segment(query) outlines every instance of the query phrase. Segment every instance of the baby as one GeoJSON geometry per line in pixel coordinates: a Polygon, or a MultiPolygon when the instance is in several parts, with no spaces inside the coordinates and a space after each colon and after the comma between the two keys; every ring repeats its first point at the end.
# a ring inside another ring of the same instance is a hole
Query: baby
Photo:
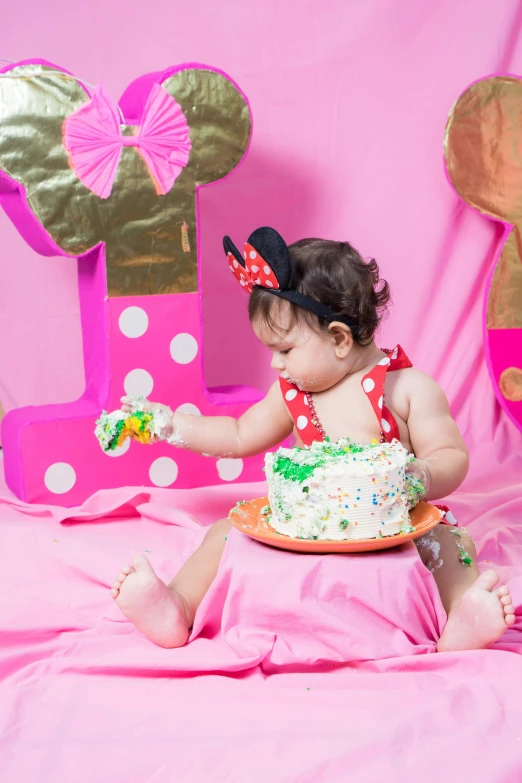
{"type": "MultiPolygon", "coordinates": [[[[223,240],[230,268],[249,296],[249,318],[256,337],[272,352],[272,368],[280,375],[265,397],[239,418],[190,416],[153,402],[146,405],[163,424],[158,438],[194,452],[238,458],[251,456],[276,446],[293,432],[299,447],[328,436],[333,443],[342,437],[363,444],[396,438],[416,457],[411,469],[423,483],[426,500],[445,497],[457,489],[468,471],[468,452],[450,412],[445,395],[433,379],[413,368],[402,349],[379,350],[373,338],[390,299],[389,285],[380,279],[376,260],[367,263],[349,243],[307,238],[288,247],[276,230],[262,227],[251,235],[242,256],[228,237],[223,240]],[[301,415],[297,417],[295,401],[302,397],[313,415],[304,428],[301,415]]],[[[457,527],[453,515],[443,506],[444,522],[416,543],[421,559],[434,576],[448,619],[437,646],[438,652],[483,648],[495,642],[515,620],[512,601],[507,586],[498,587],[499,575],[491,569],[479,574],[473,542],[465,529],[457,527]]],[[[158,579],[146,557],[139,555],[122,568],[110,591],[124,615],[154,642],[168,649],[186,644],[196,611],[217,573],[230,525],[227,519],[214,523],[200,546],[168,585],[158,579]]],[[[130,412],[133,404],[124,397],[123,411],[130,412]]]]}

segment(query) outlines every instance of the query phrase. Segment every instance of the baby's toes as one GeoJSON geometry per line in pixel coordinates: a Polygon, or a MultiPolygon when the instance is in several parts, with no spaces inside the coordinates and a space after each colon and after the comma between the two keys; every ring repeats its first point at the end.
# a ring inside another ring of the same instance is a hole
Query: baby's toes
{"type": "Polygon", "coordinates": [[[127,564],[122,568],[122,569],[118,576],[117,575],[117,580],[121,582],[124,582],[128,575],[129,576],[134,570],[134,569],[131,565],[127,564]]]}
{"type": "Polygon", "coordinates": [[[516,620],[514,606],[512,600],[513,600],[508,586],[504,585],[495,591],[498,597],[503,610],[505,623],[508,627],[513,625],[516,620]]]}
{"type": "Polygon", "coordinates": [[[134,570],[132,566],[128,564],[126,564],[118,575],[116,579],[112,585],[110,590],[111,596],[115,599],[118,597],[122,584],[125,580],[134,570]]]}
{"type": "Polygon", "coordinates": [[[118,597],[121,587],[121,582],[117,580],[112,584],[110,591],[112,597],[115,599],[118,597]]]}

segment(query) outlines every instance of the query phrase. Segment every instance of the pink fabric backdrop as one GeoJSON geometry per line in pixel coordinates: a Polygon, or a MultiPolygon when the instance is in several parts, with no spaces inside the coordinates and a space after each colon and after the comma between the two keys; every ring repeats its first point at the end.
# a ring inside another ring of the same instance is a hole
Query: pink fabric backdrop
{"type": "MultiPolygon", "coordinates": [[[[376,256],[391,284],[396,306],[383,330],[382,343],[401,341],[417,365],[436,375],[448,393],[461,426],[474,441],[483,427],[490,435],[498,412],[492,395],[469,389],[472,378],[488,383],[481,348],[481,299],[487,270],[497,238],[494,227],[462,206],[447,184],[441,163],[443,131],[448,111],[461,90],[480,75],[506,70],[522,73],[522,46],[518,45],[520,5],[509,0],[496,2],[494,15],[487,0],[433,3],[304,1],[297,15],[293,2],[269,4],[231,0],[218,6],[202,1],[185,4],[157,0],[150,16],[119,0],[83,12],[81,4],[50,0],[38,25],[25,24],[38,7],[28,0],[21,0],[3,21],[0,55],[14,60],[37,55],[62,63],[90,82],[103,81],[116,97],[135,76],[172,62],[174,39],[176,59],[209,61],[233,75],[249,96],[255,117],[253,144],[245,163],[229,180],[201,192],[202,252],[206,290],[215,292],[204,303],[206,372],[208,384],[247,383],[266,389],[271,377],[268,357],[256,343],[247,325],[245,299],[223,267],[220,240],[225,231],[240,238],[262,223],[274,224],[289,241],[307,234],[350,239],[366,254],[376,256]],[[223,319],[223,296],[228,317],[223,319]]],[[[2,212],[0,216],[0,398],[7,408],[75,399],[83,388],[75,261],[45,259],[31,253],[2,212]]]]}
{"type": "MultiPolygon", "coordinates": [[[[506,71],[522,73],[521,4],[508,0],[423,3],[376,0],[372,2],[189,3],[154,2],[155,17],[121,0],[88,8],[49,0],[45,18],[35,4],[20,0],[3,25],[2,56],[19,59],[37,54],[66,65],[91,82],[103,80],[116,96],[133,77],[176,59],[210,61],[236,77],[251,99],[256,123],[251,155],[233,178],[201,194],[204,276],[216,293],[205,302],[207,381],[211,384],[243,382],[266,387],[271,376],[267,360],[247,328],[244,297],[223,265],[219,242],[224,231],[240,237],[261,223],[274,223],[289,240],[308,234],[346,238],[378,258],[394,292],[395,307],[383,330],[382,344],[402,343],[416,365],[435,375],[445,388],[472,453],[471,476],[451,503],[479,542],[480,559],[500,568],[516,596],[518,623],[493,650],[442,656],[431,654],[444,617],[432,581],[407,550],[369,559],[366,574],[359,559],[319,559],[274,552],[232,533],[216,583],[198,615],[191,644],[180,652],[159,650],[134,631],[107,598],[107,588],[123,559],[136,549],[147,550],[159,572],[169,576],[201,538],[199,525],[221,516],[235,499],[259,495],[262,486],[208,488],[200,492],[116,490],[96,497],[80,511],[25,506],[0,497],[0,521],[6,555],[0,574],[0,742],[0,778],[7,783],[64,783],[71,780],[133,783],[212,780],[286,783],[471,780],[481,783],[518,783],[522,778],[520,683],[522,679],[522,542],[522,436],[498,409],[483,360],[481,318],[484,283],[499,237],[494,226],[464,207],[446,184],[442,164],[442,139],[447,112],[460,91],[482,74],[506,71]],[[343,600],[351,614],[349,634],[339,630],[339,614],[343,600]]],[[[2,213],[0,370],[5,406],[68,400],[81,392],[75,270],[66,260],[50,263],[30,254],[2,213]]]]}

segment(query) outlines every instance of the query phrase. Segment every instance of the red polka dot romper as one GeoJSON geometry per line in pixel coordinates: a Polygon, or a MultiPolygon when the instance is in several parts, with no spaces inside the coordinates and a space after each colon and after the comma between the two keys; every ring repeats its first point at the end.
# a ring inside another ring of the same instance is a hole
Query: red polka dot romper
{"type": "MultiPolygon", "coordinates": [[[[392,413],[384,404],[384,389],[387,372],[412,367],[412,363],[399,345],[392,350],[382,349],[388,355],[381,360],[361,379],[361,386],[367,397],[378,420],[381,438],[379,442],[390,442],[394,439],[400,440],[400,435],[397,423],[392,413]]],[[[303,445],[309,446],[315,441],[324,441],[325,433],[315,411],[311,394],[299,390],[297,386],[284,378],[280,378],[280,385],[283,397],[303,445]]],[[[442,522],[453,525],[457,524],[455,517],[446,506],[436,506],[444,512],[442,522]]]]}

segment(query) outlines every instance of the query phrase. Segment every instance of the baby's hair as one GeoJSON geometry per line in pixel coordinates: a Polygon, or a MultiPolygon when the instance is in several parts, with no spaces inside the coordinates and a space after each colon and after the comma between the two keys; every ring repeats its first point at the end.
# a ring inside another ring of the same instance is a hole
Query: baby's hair
{"type": "MultiPolygon", "coordinates": [[[[369,344],[387,310],[387,306],[390,301],[390,291],[388,283],[380,278],[378,264],[374,259],[366,262],[350,243],[311,238],[301,240],[289,246],[292,269],[290,287],[328,306],[357,325],[352,331],[353,339],[362,346],[369,344]]],[[[290,315],[289,329],[302,320],[316,330],[327,331],[329,322],[295,304],[282,299],[261,288],[254,288],[249,299],[249,317],[251,322],[260,320],[277,333],[280,328],[275,319],[283,301],[289,307],[290,315]]]]}

